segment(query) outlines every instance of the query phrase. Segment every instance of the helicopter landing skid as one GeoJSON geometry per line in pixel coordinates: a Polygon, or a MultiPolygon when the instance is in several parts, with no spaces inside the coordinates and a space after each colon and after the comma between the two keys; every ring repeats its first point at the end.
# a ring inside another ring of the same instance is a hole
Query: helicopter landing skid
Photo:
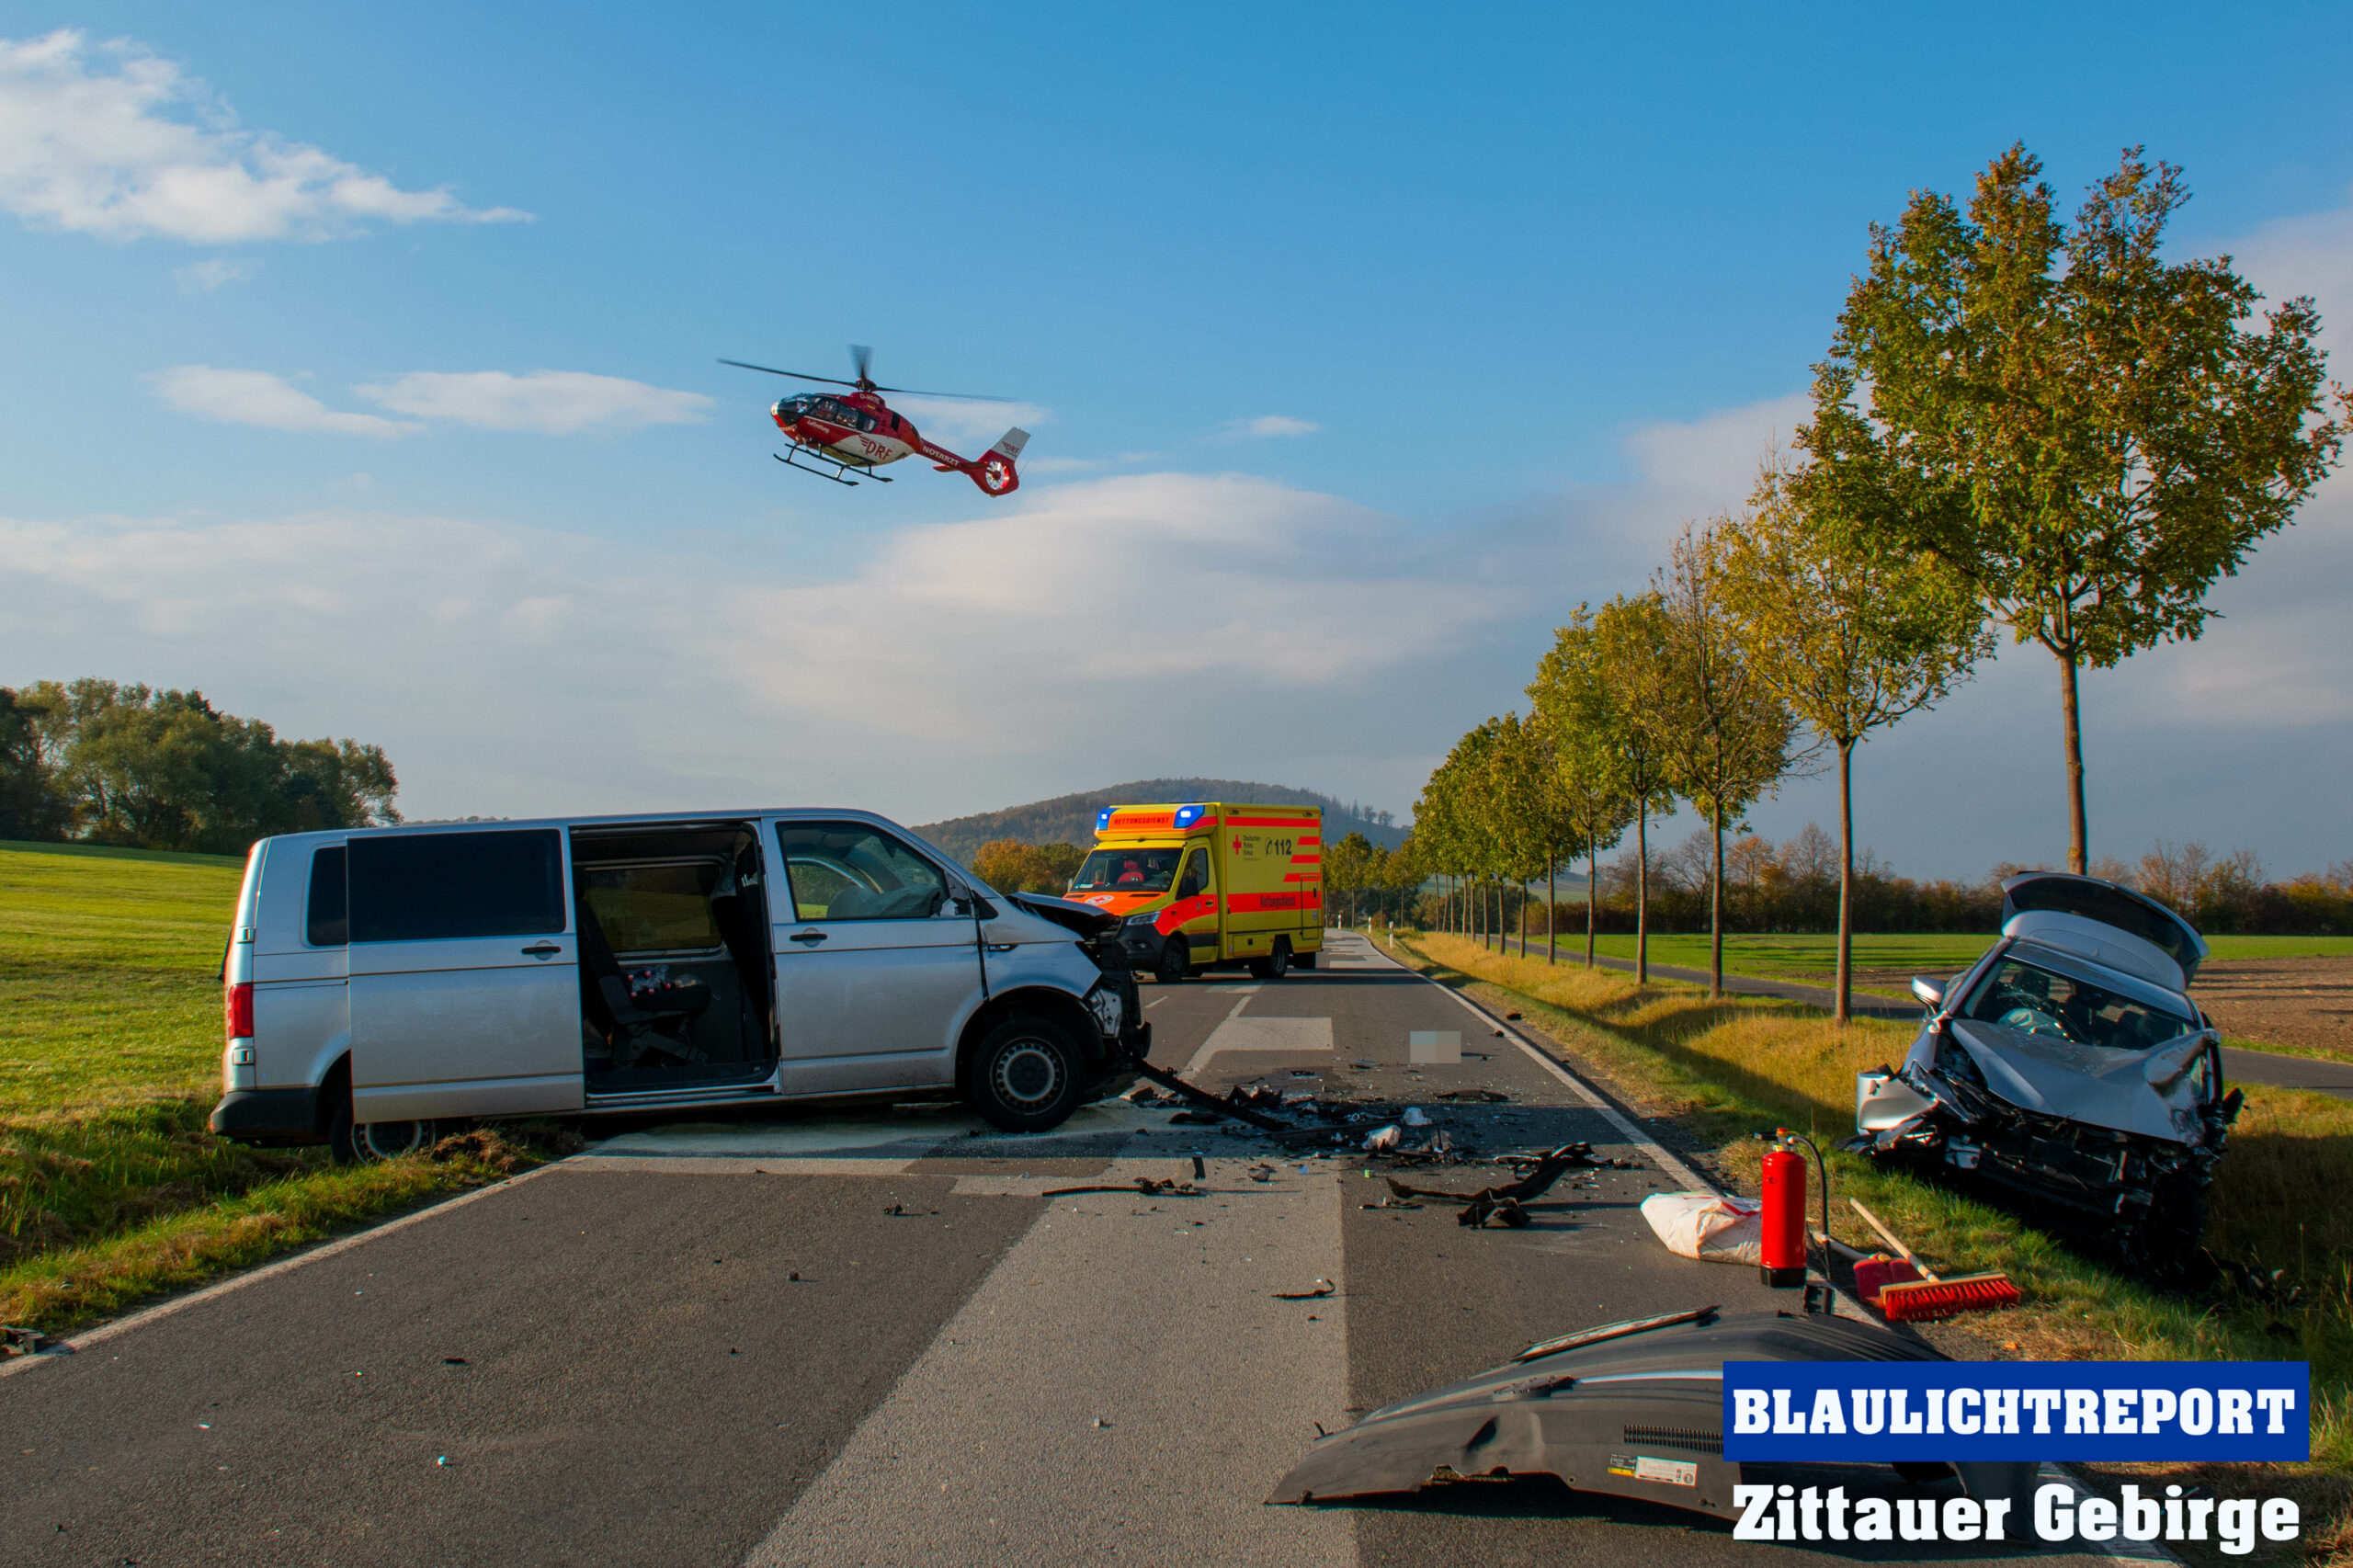
{"type": "MultiPolygon", "coordinates": [[[[816,460],[835,471],[829,472],[823,469],[798,462],[792,457],[782,454],[772,454],[776,460],[789,467],[854,488],[859,481],[846,477],[849,465],[835,462],[831,460],[820,457],[816,460]]],[[[892,477],[870,472],[865,476],[881,483],[892,483],[892,477]]]]}

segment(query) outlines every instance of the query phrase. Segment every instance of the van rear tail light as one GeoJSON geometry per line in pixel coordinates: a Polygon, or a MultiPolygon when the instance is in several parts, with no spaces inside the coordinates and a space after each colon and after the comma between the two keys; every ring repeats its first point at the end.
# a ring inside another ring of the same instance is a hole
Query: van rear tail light
{"type": "Polygon", "coordinates": [[[253,986],[252,983],[237,983],[227,986],[224,996],[224,1016],[226,1035],[231,1040],[250,1038],[254,1035],[253,986]]]}

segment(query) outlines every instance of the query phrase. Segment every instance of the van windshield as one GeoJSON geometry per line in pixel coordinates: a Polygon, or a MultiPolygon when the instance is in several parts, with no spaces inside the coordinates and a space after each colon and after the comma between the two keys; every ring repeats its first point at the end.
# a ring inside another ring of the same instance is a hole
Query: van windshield
{"type": "Polygon", "coordinates": [[[1072,884],[1072,892],[1097,892],[1157,893],[1169,891],[1183,851],[1181,846],[1148,848],[1097,848],[1087,856],[1072,884]]]}

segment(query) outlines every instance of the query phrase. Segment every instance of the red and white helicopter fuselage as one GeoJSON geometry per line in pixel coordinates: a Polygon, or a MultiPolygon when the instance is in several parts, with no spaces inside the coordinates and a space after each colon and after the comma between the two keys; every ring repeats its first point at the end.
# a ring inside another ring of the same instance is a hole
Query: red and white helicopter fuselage
{"type": "Polygon", "coordinates": [[[1006,495],[1019,486],[1017,460],[1028,438],[1026,431],[1014,427],[979,460],[968,460],[924,437],[914,424],[874,393],[861,390],[839,393],[804,393],[779,400],[770,410],[775,423],[794,445],[812,456],[842,468],[870,471],[919,453],[932,461],[938,471],[963,472],[989,495],[1006,495]]]}

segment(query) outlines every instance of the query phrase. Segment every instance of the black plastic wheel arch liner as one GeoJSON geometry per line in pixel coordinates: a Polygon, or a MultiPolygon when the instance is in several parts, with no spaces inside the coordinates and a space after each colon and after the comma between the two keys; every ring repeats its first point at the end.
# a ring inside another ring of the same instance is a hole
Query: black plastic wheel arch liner
{"type": "MultiPolygon", "coordinates": [[[[1320,1503],[1468,1482],[1550,1474],[1576,1491],[1616,1494],[1733,1519],[1733,1487],[1743,1481],[1743,1464],[1722,1458],[1722,1369],[1725,1360],[1890,1361],[1948,1359],[1923,1341],[1876,1324],[1829,1316],[1708,1312],[1622,1326],[1625,1331],[1524,1359],[1370,1413],[1354,1426],[1319,1439],[1273,1490],[1269,1504],[1320,1503]]],[[[1964,1490],[1973,1496],[2020,1496],[2032,1483],[2034,1465],[1953,1466],[1964,1490]]],[[[1776,1482],[1812,1467],[1774,1463],[1768,1467],[1776,1482]]]]}

